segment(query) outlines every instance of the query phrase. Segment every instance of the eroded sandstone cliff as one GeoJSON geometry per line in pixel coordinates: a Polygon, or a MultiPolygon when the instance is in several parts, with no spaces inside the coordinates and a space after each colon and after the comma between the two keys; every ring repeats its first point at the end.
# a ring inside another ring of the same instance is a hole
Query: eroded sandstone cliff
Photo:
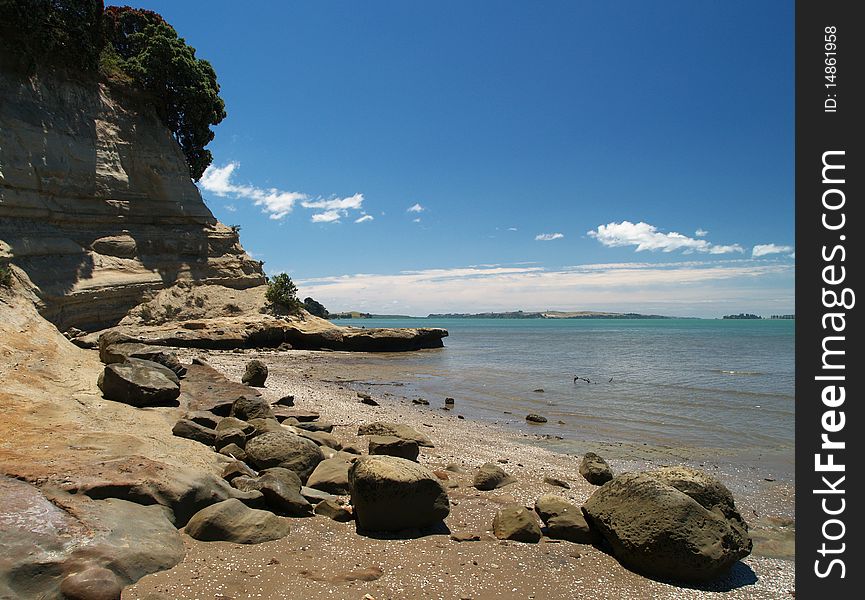
{"type": "Polygon", "coordinates": [[[252,260],[240,245],[236,232],[215,220],[192,181],[181,150],[146,98],[125,88],[56,71],[28,75],[0,66],[0,259],[12,262],[35,289],[41,314],[63,330],[73,327],[89,331],[115,325],[135,306],[159,290],[183,281],[220,285],[236,289],[246,289],[266,282],[259,262],[252,260]]]}

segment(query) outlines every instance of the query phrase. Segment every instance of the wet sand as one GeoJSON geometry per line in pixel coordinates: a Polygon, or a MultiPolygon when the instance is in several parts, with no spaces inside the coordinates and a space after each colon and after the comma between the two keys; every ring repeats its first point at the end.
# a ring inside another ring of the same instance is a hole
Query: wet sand
{"type": "Polygon", "coordinates": [[[794,589],[793,540],[793,486],[751,467],[724,462],[723,454],[698,455],[697,450],[593,444],[591,448],[606,457],[615,473],[674,464],[690,464],[718,476],[732,491],[741,512],[753,530],[754,552],[735,567],[728,577],[704,587],[685,587],[647,579],[620,566],[612,557],[591,546],[544,539],[539,545],[499,541],[491,533],[492,520],[500,504],[516,501],[531,506],[539,495],[552,492],[581,505],[595,489],[578,474],[580,455],[550,450],[556,440],[491,423],[460,419],[459,398],[451,411],[443,410],[444,398],[428,398],[430,406],[415,405],[400,393],[398,373],[348,373],[341,363],[342,353],[298,351],[213,352],[183,351],[183,360],[198,356],[238,382],[248,359],[260,358],[270,371],[263,397],[273,401],[286,394],[294,394],[297,408],[319,411],[322,420],[334,423],[334,434],[344,443],[364,442],[356,436],[358,425],[378,420],[404,423],[431,437],[436,448],[422,448],[420,462],[435,470],[456,463],[464,472],[447,474],[452,510],[441,532],[415,539],[375,539],[356,535],[353,523],[337,523],[324,518],[291,519],[292,532],[282,540],[251,546],[184,539],[189,551],[185,560],[173,569],[147,576],[124,591],[123,599],[343,598],[347,599],[452,598],[617,598],[697,598],[722,596],[732,598],[786,598],[794,589]],[[491,492],[479,492],[470,485],[474,470],[484,462],[497,462],[519,482],[491,492]],[[381,404],[377,408],[358,402],[357,391],[367,392],[381,404]],[[570,490],[544,483],[546,475],[569,482],[570,490]],[[450,534],[476,535],[480,541],[454,541],[450,534]]]}

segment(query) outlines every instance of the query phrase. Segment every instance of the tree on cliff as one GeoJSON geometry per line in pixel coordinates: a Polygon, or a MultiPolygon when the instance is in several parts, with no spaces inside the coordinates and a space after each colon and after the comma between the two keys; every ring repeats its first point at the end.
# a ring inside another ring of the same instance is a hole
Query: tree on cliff
{"type": "Polygon", "coordinates": [[[107,7],[103,17],[103,33],[106,45],[105,52],[115,52],[119,59],[120,68],[130,76],[134,83],[154,96],[161,117],[172,131],[184,153],[193,179],[198,180],[212,160],[212,153],[204,147],[215,137],[210,126],[220,123],[226,116],[225,105],[219,94],[219,87],[214,69],[208,61],[195,57],[195,49],[190,46],[155,12],[124,7],[107,7]]]}
{"type": "Polygon", "coordinates": [[[31,71],[42,65],[73,70],[95,77],[100,75],[138,88],[150,97],[164,123],[168,126],[184,153],[192,178],[198,180],[212,160],[212,154],[204,147],[215,137],[210,127],[221,122],[226,116],[224,101],[220,98],[215,71],[208,61],[196,58],[194,49],[156,12],[128,7],[103,7],[103,0],[0,0],[0,59],[14,61],[18,67],[31,71]]]}
{"type": "Polygon", "coordinates": [[[287,273],[280,273],[280,274],[268,279],[267,288],[265,293],[265,297],[275,312],[297,313],[302,306],[301,302],[297,299],[297,288],[287,273]]]}
{"type": "Polygon", "coordinates": [[[324,305],[310,297],[308,297],[303,300],[304,307],[309,313],[315,316],[326,319],[329,318],[329,312],[324,305]]]}

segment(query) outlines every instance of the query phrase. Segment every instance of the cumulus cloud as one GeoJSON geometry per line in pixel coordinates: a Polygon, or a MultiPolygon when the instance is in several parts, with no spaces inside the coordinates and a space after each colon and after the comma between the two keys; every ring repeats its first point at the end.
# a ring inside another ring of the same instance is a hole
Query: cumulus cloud
{"type": "Polygon", "coordinates": [[[406,212],[411,212],[418,213],[422,212],[427,209],[418,203],[415,203],[415,204],[408,208],[406,212]]]}
{"type": "Polygon", "coordinates": [[[355,220],[354,222],[357,223],[361,223],[373,220],[375,218],[371,215],[365,214],[367,215],[363,215],[355,220]]]}
{"type": "Polygon", "coordinates": [[[481,312],[487,310],[606,310],[626,312],[658,312],[662,314],[688,316],[718,316],[747,305],[766,313],[793,312],[793,268],[790,264],[744,259],[715,261],[695,261],[668,263],[615,263],[578,265],[551,271],[539,266],[479,265],[468,267],[416,270],[390,274],[363,273],[303,280],[297,282],[303,294],[312,296],[335,310],[358,310],[383,311],[395,298],[411,314],[423,315],[433,312],[481,312]]]}
{"type": "Polygon", "coordinates": [[[770,243],[771,244],[759,244],[754,246],[752,250],[752,256],[756,258],[772,254],[789,253],[793,251],[793,247],[786,245],[778,245],[770,243]]]}
{"type": "Polygon", "coordinates": [[[274,188],[261,188],[256,186],[235,184],[232,178],[240,163],[230,162],[223,167],[209,166],[205,171],[199,183],[202,189],[221,197],[244,198],[250,200],[272,219],[279,220],[291,213],[298,202],[304,208],[320,210],[313,214],[311,220],[315,222],[335,222],[348,215],[349,210],[361,210],[363,199],[363,193],[344,198],[320,199],[311,200],[309,194],[285,191],[274,188]]]}
{"type": "Polygon", "coordinates": [[[725,245],[715,245],[704,239],[697,239],[675,232],[663,233],[654,226],[644,222],[634,223],[625,220],[619,223],[613,222],[603,225],[599,225],[596,230],[587,231],[588,236],[595,238],[606,247],[618,247],[635,246],[637,252],[648,250],[653,251],[671,252],[677,250],[681,250],[685,253],[699,252],[714,254],[721,254],[745,251],[739,244],[725,245]]]}
{"type": "Polygon", "coordinates": [[[535,236],[535,241],[550,241],[564,238],[564,234],[560,233],[543,233],[535,236]]]}

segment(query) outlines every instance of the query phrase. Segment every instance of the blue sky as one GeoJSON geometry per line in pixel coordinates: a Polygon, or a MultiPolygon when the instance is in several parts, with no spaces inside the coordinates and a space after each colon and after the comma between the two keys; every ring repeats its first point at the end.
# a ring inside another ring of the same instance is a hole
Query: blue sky
{"type": "Polygon", "coordinates": [[[730,312],[785,313],[793,311],[794,218],[793,169],[793,2],[686,1],[550,2],[479,1],[401,2],[261,2],[253,8],[225,0],[203,2],[141,1],[136,4],[160,12],[216,69],[228,113],[210,146],[215,163],[199,185],[206,202],[221,221],[242,226],[241,242],[273,274],[286,270],[298,283],[301,296],[311,295],[332,309],[424,315],[430,312],[502,310],[619,310],[713,317],[730,312]]]}

